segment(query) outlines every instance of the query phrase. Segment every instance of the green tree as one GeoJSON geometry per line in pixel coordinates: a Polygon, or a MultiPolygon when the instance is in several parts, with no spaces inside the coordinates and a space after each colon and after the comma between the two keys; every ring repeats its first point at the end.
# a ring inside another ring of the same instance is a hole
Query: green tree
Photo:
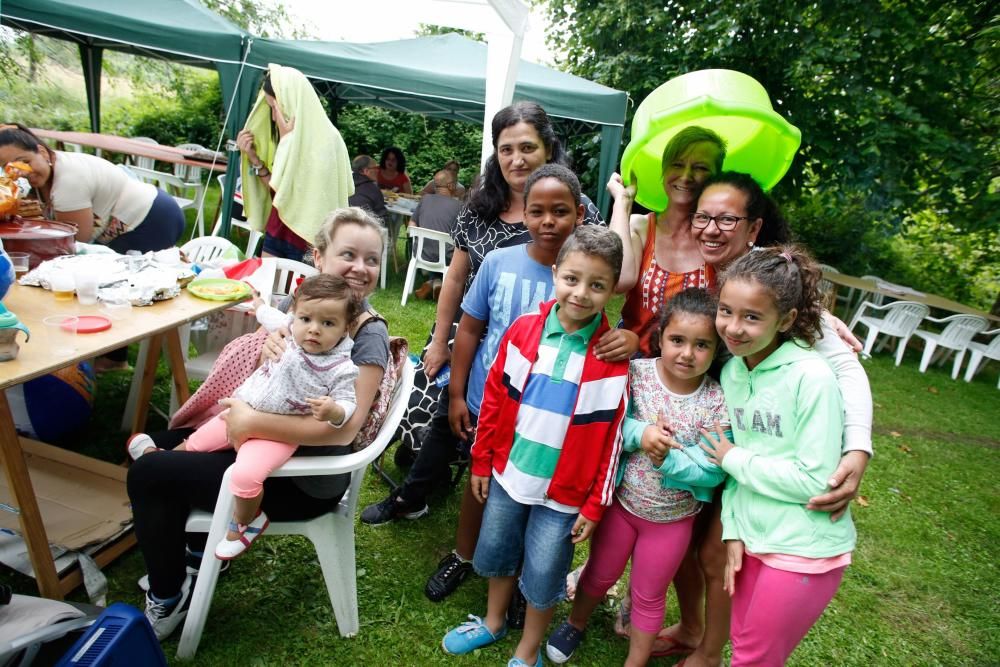
{"type": "Polygon", "coordinates": [[[200,0],[204,6],[254,35],[271,38],[305,39],[311,36],[307,27],[294,21],[281,1],[273,2],[267,0],[200,0]]]}
{"type": "Polygon", "coordinates": [[[629,92],[637,102],[666,80],[683,73],[708,68],[728,68],[745,72],[764,84],[777,111],[802,130],[803,145],[788,175],[776,190],[779,200],[810,209],[816,218],[831,220],[845,210],[859,216],[847,231],[856,240],[865,234],[873,243],[899,232],[917,215],[930,211],[962,233],[994,226],[998,189],[1000,88],[997,84],[999,19],[994,4],[983,1],[943,1],[885,0],[863,3],[848,0],[748,0],[738,3],[667,0],[543,0],[553,25],[548,41],[568,71],[629,92]]]}

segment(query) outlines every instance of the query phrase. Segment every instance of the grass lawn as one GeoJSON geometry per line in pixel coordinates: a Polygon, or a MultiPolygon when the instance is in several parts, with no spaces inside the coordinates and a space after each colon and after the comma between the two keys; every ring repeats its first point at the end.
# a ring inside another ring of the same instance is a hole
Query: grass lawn
{"type": "MultiPolygon", "coordinates": [[[[886,353],[866,362],[875,398],[876,452],[863,483],[861,501],[852,505],[860,539],[854,560],[834,601],[792,657],[791,665],[987,665],[1000,661],[1000,592],[995,545],[1000,543],[996,476],[1000,471],[1000,394],[995,363],[969,384],[952,381],[939,366],[922,375],[916,371],[918,352],[911,351],[898,369],[886,353]]],[[[464,658],[447,657],[439,647],[442,634],[470,614],[485,612],[486,581],[473,577],[450,599],[433,605],[421,593],[427,576],[451,546],[458,507],[458,493],[442,492],[432,500],[429,518],[379,527],[357,526],[358,589],[361,630],[353,640],[339,637],[313,550],[303,538],[264,538],[221,579],[195,663],[209,665],[255,664],[504,665],[515,645],[513,637],[464,658]]],[[[73,448],[114,461],[122,461],[124,436],[116,432],[131,376],[121,372],[101,377],[97,408],[86,431],[68,439],[73,448]]],[[[408,337],[412,349],[421,347],[434,315],[433,304],[411,299],[405,308],[399,307],[403,270],[390,275],[389,290],[376,292],[371,301],[389,320],[391,334],[408,337]]],[[[613,607],[600,607],[574,665],[620,665],[626,654],[626,642],[612,635],[613,607]]],[[[111,600],[142,606],[143,598],[135,583],[145,570],[140,555],[135,550],[107,568],[111,600]]],[[[367,475],[361,505],[382,499],[388,491],[376,475],[367,475]]],[[[33,580],[5,572],[0,579],[26,594],[34,591],[33,580]]],[[[165,369],[153,400],[164,407],[170,394],[165,369]]],[[[165,653],[172,662],[177,639],[166,642],[165,653]]],[[[568,605],[557,610],[556,619],[566,617],[568,605]]],[[[673,659],[661,659],[651,664],[673,664],[673,659]]],[[[578,549],[577,560],[585,558],[585,549],[578,549]]],[[[667,616],[677,617],[673,603],[667,616]]]]}

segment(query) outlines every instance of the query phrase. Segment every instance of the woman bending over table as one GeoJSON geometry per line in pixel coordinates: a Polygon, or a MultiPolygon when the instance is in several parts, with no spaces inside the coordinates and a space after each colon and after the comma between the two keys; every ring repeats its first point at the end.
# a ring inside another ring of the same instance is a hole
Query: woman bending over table
{"type": "MultiPolygon", "coordinates": [[[[128,471],[127,486],[133,510],[136,535],[148,571],[148,588],[145,613],[160,640],[174,631],[186,615],[193,589],[194,575],[188,573],[199,565],[204,543],[186,550],[185,524],[192,509],[213,511],[226,469],[236,460],[234,450],[210,452],[161,451],[137,459],[128,471]]],[[[228,440],[237,447],[250,438],[277,439],[299,443],[298,455],[346,455],[375,406],[374,401],[390,362],[388,332],[384,321],[373,314],[365,299],[363,312],[350,329],[354,344],[350,357],[360,370],[355,385],[357,408],[353,416],[340,428],[310,417],[257,412],[238,399],[223,398],[228,440]]],[[[356,207],[334,210],[315,237],[314,262],[321,272],[343,277],[357,294],[366,299],[376,288],[382,250],[380,223],[365,211],[356,207]]],[[[157,447],[169,450],[181,443],[197,425],[217,413],[221,387],[235,388],[265,358],[279,358],[285,342],[282,333],[268,335],[263,330],[234,340],[223,351],[205,383],[171,420],[172,431],[150,434],[157,447]]],[[[350,475],[300,477],[277,477],[265,479],[263,509],[272,519],[282,521],[311,519],[334,509],[349,486],[350,475]]],[[[290,298],[280,305],[283,310],[289,306],[290,298]]]]}
{"type": "Polygon", "coordinates": [[[86,243],[102,244],[121,254],[131,250],[142,252],[164,249],[175,245],[184,230],[185,220],[182,211],[170,195],[152,185],[129,177],[125,171],[104,159],[88,154],[57,151],[48,147],[23,124],[0,124],[0,164],[21,163],[28,168],[19,169],[38,196],[46,218],[72,224],[77,227],[76,240],[86,243]]]}

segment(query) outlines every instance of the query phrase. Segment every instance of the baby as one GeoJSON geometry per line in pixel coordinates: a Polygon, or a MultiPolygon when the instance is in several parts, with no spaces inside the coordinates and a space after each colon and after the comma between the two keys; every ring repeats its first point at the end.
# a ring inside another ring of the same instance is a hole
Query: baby
{"type": "MultiPolygon", "coordinates": [[[[257,320],[271,332],[287,325],[291,333],[283,355],[275,361],[265,361],[234,393],[234,397],[244,401],[255,410],[280,414],[308,414],[335,427],[342,426],[356,410],[354,386],[359,371],[349,357],[354,343],[347,333],[351,322],[361,313],[361,302],[342,277],[324,273],[305,279],[294,294],[290,316],[255,299],[257,320]]],[[[236,498],[234,516],[225,539],[216,546],[216,557],[227,561],[243,553],[268,525],[267,516],[260,510],[264,480],[294,454],[297,444],[251,438],[238,447],[230,487],[236,498]]],[[[209,452],[230,448],[223,413],[202,424],[175,451],[209,452]]],[[[133,459],[156,450],[148,434],[135,434],[126,446],[133,459]]]]}

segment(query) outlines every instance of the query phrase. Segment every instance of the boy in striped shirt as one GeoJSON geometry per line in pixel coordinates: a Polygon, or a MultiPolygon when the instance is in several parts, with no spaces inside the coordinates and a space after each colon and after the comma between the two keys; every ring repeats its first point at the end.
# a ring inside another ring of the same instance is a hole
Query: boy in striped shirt
{"type": "Polygon", "coordinates": [[[504,335],[488,375],[471,457],[472,489],[476,499],[487,504],[473,562],[476,573],[490,578],[487,614],[450,631],[442,642],[447,653],[465,653],[495,641],[506,634],[505,611],[516,583],[528,603],[523,634],[509,665],[541,665],[540,646],[555,606],[565,596],[565,577],[571,565],[574,544],[588,539],[612,498],[617,460],[621,450],[621,425],[626,406],[628,361],[606,362],[595,357],[594,345],[609,328],[603,309],[612,294],[621,269],[622,245],[617,235],[602,227],[582,226],[563,245],[553,269],[556,299],[542,304],[539,312],[519,316],[504,335]],[[519,583],[514,579],[523,560],[519,583]]]}

